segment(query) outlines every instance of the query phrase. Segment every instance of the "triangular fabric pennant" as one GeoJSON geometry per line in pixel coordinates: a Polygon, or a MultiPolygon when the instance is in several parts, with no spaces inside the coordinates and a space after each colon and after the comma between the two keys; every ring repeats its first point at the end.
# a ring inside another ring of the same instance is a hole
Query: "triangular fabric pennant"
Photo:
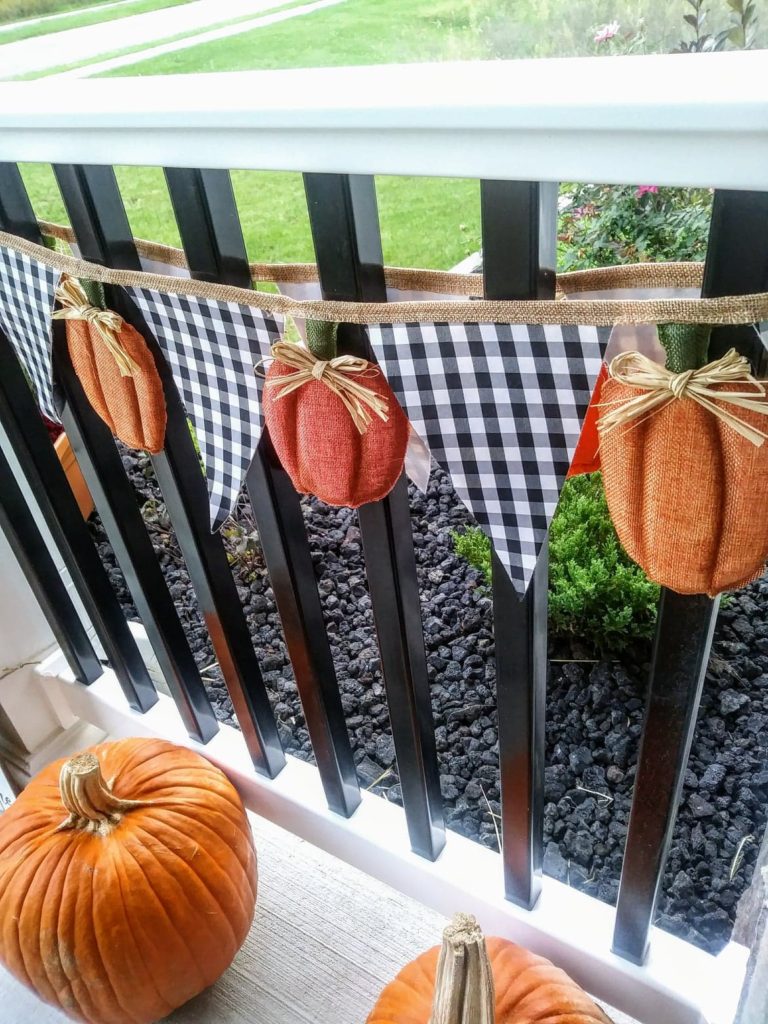
{"type": "Polygon", "coordinates": [[[139,288],[127,288],[128,292],[136,303],[164,353],[195,431],[205,469],[210,501],[211,529],[218,529],[232,511],[262,433],[262,416],[254,365],[269,355],[271,345],[280,339],[284,324],[283,318],[249,306],[139,288]]]}
{"type": "Polygon", "coordinates": [[[382,369],[417,432],[426,439],[436,460],[448,471],[459,496],[491,540],[517,591],[524,594],[530,581],[572,458],[610,332],[610,327],[544,325],[413,323],[401,325],[378,324],[368,327],[371,343],[382,369]]]}
{"type": "Polygon", "coordinates": [[[17,250],[0,245],[0,325],[28,373],[36,393],[38,404],[45,415],[55,423],[60,422],[53,400],[51,356],[51,317],[61,273],[17,250]]]}

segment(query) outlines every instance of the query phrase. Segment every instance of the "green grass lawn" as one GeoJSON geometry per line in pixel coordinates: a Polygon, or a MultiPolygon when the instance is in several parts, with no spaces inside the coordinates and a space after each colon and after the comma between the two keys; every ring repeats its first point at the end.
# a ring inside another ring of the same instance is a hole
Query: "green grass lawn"
{"type": "Polygon", "coordinates": [[[46,17],[50,15],[87,9],[95,9],[112,0],[0,0],[0,25],[11,23],[27,19],[46,17]]]}
{"type": "Polygon", "coordinates": [[[483,57],[482,43],[472,28],[472,11],[475,0],[344,0],[339,5],[230,38],[200,45],[110,72],[104,76],[146,75],[273,68],[413,62],[446,59],[470,59],[483,57]]]}
{"type": "MultiPolygon", "coordinates": [[[[616,17],[627,31],[641,29],[644,49],[670,50],[685,30],[677,5],[660,5],[654,0],[346,0],[340,5],[220,41],[196,46],[114,71],[115,76],[454,59],[585,53],[594,51],[592,39],[596,26],[616,17]]],[[[376,179],[386,263],[447,269],[480,246],[478,182],[447,179],[385,178],[376,179]]],[[[233,178],[249,254],[253,260],[279,261],[312,260],[313,254],[301,179],[294,173],[235,171],[233,178]]],[[[119,178],[135,235],[179,245],[179,239],[160,170],[121,168],[119,178]]],[[[39,216],[59,220],[66,219],[50,170],[36,165],[25,169],[25,177],[39,216]]],[[[761,41],[767,44],[768,18],[760,25],[761,41]]]]}
{"type": "MultiPolygon", "coordinates": [[[[479,189],[476,182],[454,179],[379,177],[377,183],[384,255],[388,264],[446,269],[480,247],[479,189]]],[[[296,173],[235,171],[233,181],[249,256],[256,261],[313,261],[314,257],[301,177],[296,173]]],[[[121,168],[116,171],[134,235],[178,246],[180,242],[162,172],[157,168],[121,168]]],[[[24,165],[21,170],[38,217],[67,223],[67,217],[50,167],[42,165],[24,165]]]]}
{"type": "Polygon", "coordinates": [[[179,5],[188,2],[188,0],[135,0],[135,2],[114,7],[101,5],[83,10],[81,14],[74,14],[54,18],[41,22],[20,25],[16,28],[3,30],[0,24],[0,45],[25,39],[109,21],[114,21],[133,15],[179,5]]]}

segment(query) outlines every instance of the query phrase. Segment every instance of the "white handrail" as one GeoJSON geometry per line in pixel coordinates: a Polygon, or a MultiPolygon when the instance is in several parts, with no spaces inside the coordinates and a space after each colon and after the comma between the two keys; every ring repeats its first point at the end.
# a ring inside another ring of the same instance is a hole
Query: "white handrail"
{"type": "Polygon", "coordinates": [[[768,51],[731,53],[455,63],[90,80],[46,80],[0,83],[0,160],[164,165],[693,185],[768,189],[768,51]]]}

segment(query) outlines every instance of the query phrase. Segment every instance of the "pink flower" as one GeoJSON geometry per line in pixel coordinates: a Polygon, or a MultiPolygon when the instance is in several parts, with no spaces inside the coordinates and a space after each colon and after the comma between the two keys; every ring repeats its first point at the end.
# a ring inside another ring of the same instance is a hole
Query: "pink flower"
{"type": "Polygon", "coordinates": [[[640,198],[646,194],[655,194],[659,192],[659,187],[654,185],[642,185],[637,187],[636,192],[636,198],[640,198]]]}
{"type": "Polygon", "coordinates": [[[594,42],[600,44],[608,41],[616,36],[619,32],[620,26],[618,21],[614,21],[604,25],[599,28],[594,36],[594,42]]]}

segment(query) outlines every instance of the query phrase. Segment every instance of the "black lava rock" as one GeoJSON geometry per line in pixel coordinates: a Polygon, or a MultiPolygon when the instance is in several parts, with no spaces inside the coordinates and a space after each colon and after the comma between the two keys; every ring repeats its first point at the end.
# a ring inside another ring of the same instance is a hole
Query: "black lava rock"
{"type": "MultiPolygon", "coordinates": [[[[721,608],[678,815],[662,883],[657,924],[715,953],[729,937],[739,897],[750,882],[759,841],[742,844],[744,836],[760,837],[765,829],[768,796],[768,581],[761,579],[731,597],[721,608]]],[[[500,823],[500,787],[492,603],[483,575],[454,554],[450,534],[473,523],[444,473],[435,470],[425,495],[411,488],[411,510],[443,801],[449,827],[495,850],[500,823]]],[[[615,903],[630,810],[647,681],[649,645],[627,651],[621,660],[587,664],[574,641],[573,660],[551,662],[547,694],[544,835],[544,871],[603,900],[615,903]]],[[[303,512],[360,785],[399,803],[402,799],[356,513],[302,498],[303,512]]],[[[249,503],[244,495],[222,534],[283,741],[294,755],[311,762],[312,749],[249,503]]],[[[123,463],[136,491],[154,547],[218,718],[236,725],[230,700],[150,463],[147,456],[122,450],[123,463]]],[[[98,517],[89,524],[110,579],[128,618],[139,618],[98,517]]]]}

